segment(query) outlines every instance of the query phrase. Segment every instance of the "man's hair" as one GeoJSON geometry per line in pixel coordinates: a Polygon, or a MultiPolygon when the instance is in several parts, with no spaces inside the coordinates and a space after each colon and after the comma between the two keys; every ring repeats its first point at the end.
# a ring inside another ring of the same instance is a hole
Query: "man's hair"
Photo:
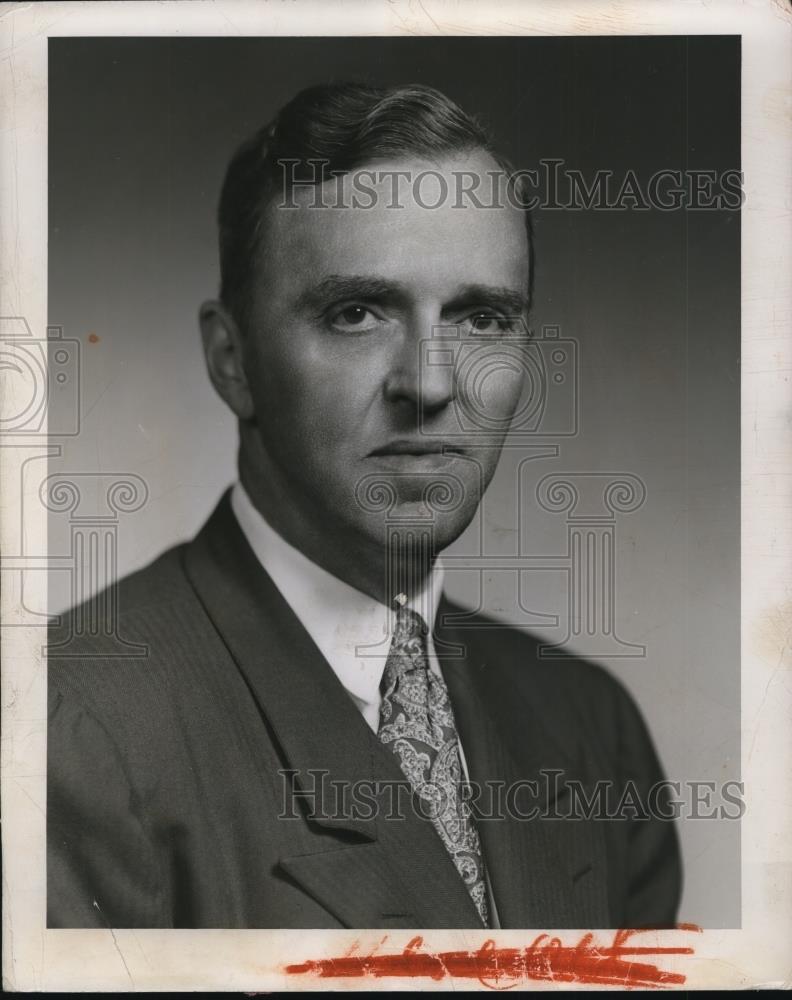
{"type": "MultiPolygon", "coordinates": [[[[277,195],[287,194],[292,182],[320,182],[356,169],[377,158],[413,155],[432,157],[481,150],[488,152],[508,176],[514,171],[508,161],[498,154],[483,126],[442,93],[430,87],[415,84],[384,88],[349,82],[314,86],[301,91],[279,111],[275,119],[242,144],[230,162],[223,184],[218,213],[221,281],[220,298],[238,322],[245,327],[267,204],[277,195]]],[[[530,215],[525,210],[531,280],[533,276],[533,251],[530,215]]]]}

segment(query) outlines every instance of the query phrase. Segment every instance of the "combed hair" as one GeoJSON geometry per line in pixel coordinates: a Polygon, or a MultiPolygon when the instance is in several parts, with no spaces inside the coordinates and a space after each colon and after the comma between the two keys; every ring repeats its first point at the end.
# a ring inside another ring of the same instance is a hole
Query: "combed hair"
{"type": "MultiPolygon", "coordinates": [[[[283,161],[292,161],[287,180],[302,182],[314,180],[318,183],[360,167],[376,158],[412,155],[433,157],[481,149],[489,153],[508,175],[512,166],[495,151],[486,130],[440,91],[416,84],[384,88],[349,82],[314,86],[301,91],[279,111],[274,120],[251,136],[237,150],[228,167],[222,189],[218,214],[221,281],[220,298],[241,325],[245,324],[266,206],[276,194],[288,193],[283,161]]],[[[529,251],[532,255],[531,220],[526,210],[529,251]]]]}

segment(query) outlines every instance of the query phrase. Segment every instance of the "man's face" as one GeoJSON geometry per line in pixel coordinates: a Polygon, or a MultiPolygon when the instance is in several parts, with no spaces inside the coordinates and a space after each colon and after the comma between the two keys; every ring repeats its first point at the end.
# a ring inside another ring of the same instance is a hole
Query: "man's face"
{"type": "MultiPolygon", "coordinates": [[[[253,294],[245,366],[267,464],[264,476],[277,476],[283,491],[310,524],[332,531],[352,532],[357,539],[385,543],[387,519],[420,519],[432,523],[437,549],[450,544],[470,522],[495,469],[509,421],[519,401],[529,262],[524,216],[516,207],[482,208],[455,196],[455,171],[482,174],[482,189],[487,191],[496,162],[482,151],[434,163],[410,159],[377,162],[343,177],[344,207],[307,207],[319,199],[315,190],[295,191],[296,208],[269,206],[259,259],[260,279],[253,294]],[[402,179],[395,203],[391,171],[409,171],[413,177],[426,170],[440,171],[447,180],[449,194],[436,209],[427,207],[440,200],[440,182],[430,178],[417,187],[402,179]],[[373,196],[359,194],[356,208],[352,198],[362,175],[373,196]]],[[[336,181],[323,185],[324,205],[339,204],[336,181]]]]}

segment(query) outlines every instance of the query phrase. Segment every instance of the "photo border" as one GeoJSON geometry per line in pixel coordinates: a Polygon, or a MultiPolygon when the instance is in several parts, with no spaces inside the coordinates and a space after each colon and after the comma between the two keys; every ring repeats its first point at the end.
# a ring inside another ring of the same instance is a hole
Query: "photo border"
{"type": "MultiPolygon", "coordinates": [[[[781,0],[757,0],[753,3],[670,0],[625,2],[451,3],[258,3],[245,0],[0,4],[3,61],[0,70],[0,315],[23,317],[38,337],[47,329],[47,39],[74,36],[505,35],[647,35],[726,34],[742,36],[742,165],[746,200],[742,210],[741,537],[741,617],[742,771],[747,809],[742,821],[742,928],[738,930],[675,930],[643,932],[629,943],[650,950],[644,961],[661,966],[672,989],[790,986],[788,944],[792,934],[792,750],[787,728],[792,715],[791,654],[792,475],[790,471],[790,283],[792,279],[792,228],[789,223],[792,168],[789,107],[792,66],[792,9],[781,0]]],[[[46,666],[41,654],[45,627],[21,625],[21,596],[5,586],[2,592],[2,708],[3,986],[7,990],[134,991],[317,989],[318,966],[295,976],[285,966],[353,954],[401,953],[418,932],[370,930],[49,930],[45,923],[46,666]]],[[[0,440],[0,550],[22,558],[32,535],[46,549],[46,512],[36,510],[21,535],[23,464],[53,447],[42,437],[29,444],[0,440]]],[[[528,931],[423,931],[417,949],[426,954],[477,951],[490,939],[500,947],[527,949],[550,927],[528,931]]],[[[437,978],[361,977],[324,979],[332,989],[412,989],[492,988],[492,980],[458,978],[441,969],[437,978]]],[[[46,606],[47,572],[28,572],[27,594],[36,607],[46,606]]],[[[576,946],[587,929],[553,934],[563,945],[576,946]]],[[[518,981],[535,989],[557,988],[552,976],[518,981]]],[[[607,931],[594,934],[606,949],[615,943],[607,931]]],[[[572,981],[564,987],[588,989],[588,984],[572,981]]]]}

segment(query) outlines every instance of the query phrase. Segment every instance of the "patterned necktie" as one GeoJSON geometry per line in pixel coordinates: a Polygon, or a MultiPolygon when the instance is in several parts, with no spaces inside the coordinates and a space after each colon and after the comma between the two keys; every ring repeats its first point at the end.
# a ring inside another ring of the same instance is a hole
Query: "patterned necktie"
{"type": "Polygon", "coordinates": [[[383,676],[378,736],[381,741],[393,751],[420,802],[422,814],[431,820],[472,898],[484,926],[489,926],[483,860],[479,838],[468,803],[460,795],[461,770],[458,738],[445,681],[429,668],[426,640],[427,627],[422,617],[408,608],[402,607],[397,610],[396,626],[383,676]]]}

